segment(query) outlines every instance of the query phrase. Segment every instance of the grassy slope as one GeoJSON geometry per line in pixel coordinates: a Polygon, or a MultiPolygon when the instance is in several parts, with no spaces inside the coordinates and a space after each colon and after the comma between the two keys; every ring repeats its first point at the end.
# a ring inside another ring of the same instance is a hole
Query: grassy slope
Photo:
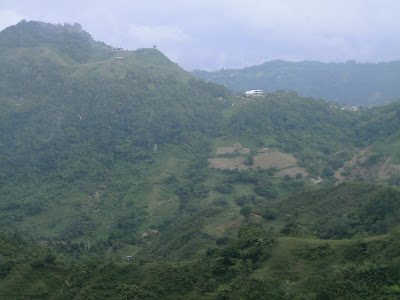
{"type": "MultiPolygon", "coordinates": [[[[1,296],[9,299],[23,296],[44,299],[87,299],[88,297],[121,299],[132,297],[155,299],[162,297],[166,299],[239,299],[243,297],[250,299],[270,298],[275,299],[315,299],[319,297],[354,299],[395,298],[400,294],[396,283],[400,278],[398,258],[398,232],[393,231],[390,235],[350,240],[328,241],[289,237],[276,238],[271,246],[264,249],[268,254],[265,260],[255,261],[250,269],[245,265],[250,263],[237,258],[230,260],[235,254],[226,250],[243,246],[233,241],[229,246],[221,246],[196,260],[176,263],[166,261],[150,262],[139,261],[127,262],[101,257],[75,261],[70,261],[60,256],[54,256],[29,243],[4,260],[10,262],[10,256],[14,259],[9,270],[2,273],[3,279],[0,283],[1,296]],[[230,261],[236,264],[224,265],[230,261]]],[[[13,244],[12,237],[5,240],[2,236],[2,253],[13,244]]],[[[250,244],[243,249],[253,249],[250,244]]],[[[244,250],[240,255],[248,255],[244,250]]]]}

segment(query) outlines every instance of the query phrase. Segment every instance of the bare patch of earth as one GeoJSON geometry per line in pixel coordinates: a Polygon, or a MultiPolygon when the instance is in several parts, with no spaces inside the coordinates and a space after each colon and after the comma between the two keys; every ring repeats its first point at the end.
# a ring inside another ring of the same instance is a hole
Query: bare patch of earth
{"type": "MultiPolygon", "coordinates": [[[[263,148],[258,155],[254,156],[253,161],[253,165],[249,167],[243,163],[244,159],[243,157],[231,158],[218,158],[208,159],[211,168],[234,170],[236,169],[241,170],[246,170],[250,168],[255,168],[259,167],[263,169],[269,169],[274,168],[280,171],[274,175],[278,177],[283,177],[287,174],[291,176],[296,176],[299,172],[304,176],[308,175],[305,169],[297,166],[297,159],[294,158],[292,154],[279,152],[277,149],[267,148],[263,148]]],[[[236,149],[240,154],[247,154],[251,152],[248,148],[243,148],[240,144],[236,144],[232,147],[218,147],[216,154],[234,153],[236,149]]]]}
{"type": "Polygon", "coordinates": [[[251,222],[254,223],[260,223],[262,220],[262,216],[261,216],[257,214],[253,213],[248,217],[251,222]]]}
{"type": "Polygon", "coordinates": [[[217,147],[216,152],[217,155],[228,154],[232,154],[236,152],[240,154],[248,154],[250,153],[250,149],[244,147],[240,144],[238,143],[231,147],[217,147]]]}
{"type": "Polygon", "coordinates": [[[316,177],[311,179],[311,182],[315,184],[319,184],[319,183],[323,182],[322,178],[319,176],[316,177]]]}
{"type": "Polygon", "coordinates": [[[254,167],[260,167],[264,169],[268,169],[272,168],[281,169],[291,167],[297,167],[297,161],[291,154],[279,152],[278,150],[269,148],[265,148],[260,151],[262,153],[254,157],[254,167]]]}
{"type": "Polygon", "coordinates": [[[382,180],[385,179],[389,179],[391,176],[396,175],[400,175],[400,165],[390,164],[391,157],[389,157],[379,169],[378,172],[378,179],[382,180]]]}
{"type": "Polygon", "coordinates": [[[150,230],[150,232],[146,232],[142,233],[142,237],[146,237],[151,235],[155,235],[159,233],[159,231],[157,230],[150,230]]]}
{"type": "Polygon", "coordinates": [[[357,161],[362,164],[367,158],[366,154],[372,151],[372,147],[370,146],[360,151],[358,154],[353,156],[352,160],[346,162],[342,168],[340,168],[335,172],[334,177],[338,179],[338,182],[335,184],[338,184],[346,180],[352,179],[356,176],[360,176],[366,179],[373,180],[384,180],[389,178],[394,175],[400,175],[400,165],[390,164],[391,157],[387,158],[383,161],[381,161],[374,165],[373,166],[363,167],[357,164],[357,161]],[[348,177],[343,176],[342,174],[345,170],[346,167],[351,169],[350,173],[348,177]]]}
{"type": "Polygon", "coordinates": [[[371,151],[372,147],[370,146],[363,149],[357,154],[356,155],[355,154],[351,160],[344,163],[343,167],[339,168],[334,174],[334,177],[338,179],[339,180],[335,183],[338,184],[346,180],[346,177],[342,175],[341,175],[344,171],[345,173],[345,168],[354,168],[356,165],[358,160],[359,161],[362,163],[366,159],[365,155],[366,153],[371,151]]]}
{"type": "Polygon", "coordinates": [[[210,234],[214,236],[218,237],[222,236],[225,232],[232,229],[237,230],[242,224],[245,220],[245,217],[243,216],[239,216],[238,218],[227,224],[221,225],[211,230],[210,234]]]}

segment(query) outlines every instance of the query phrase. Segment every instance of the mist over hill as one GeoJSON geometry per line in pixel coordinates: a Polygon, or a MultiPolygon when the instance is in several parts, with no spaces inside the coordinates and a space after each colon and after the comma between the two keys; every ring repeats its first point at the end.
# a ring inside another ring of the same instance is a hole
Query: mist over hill
{"type": "Polygon", "coordinates": [[[322,99],[350,106],[366,106],[383,104],[400,99],[400,65],[399,61],[373,63],[358,63],[351,61],[344,63],[325,63],[313,61],[291,62],[280,60],[276,60],[241,69],[229,69],[210,72],[197,70],[191,73],[206,80],[222,84],[235,92],[243,92],[253,89],[263,89],[268,92],[274,92],[278,90],[296,91],[300,96],[322,99]]]}
{"type": "MultiPolygon", "coordinates": [[[[302,96],[294,92],[279,91],[256,97],[237,96],[221,85],[203,80],[185,71],[155,48],[131,51],[115,48],[96,41],[78,24],[55,25],[46,23],[23,21],[0,32],[0,296],[5,298],[76,299],[317,299],[351,298],[374,299],[399,296],[399,221],[396,217],[400,207],[400,102],[355,110],[346,109],[333,103],[302,96]]],[[[281,73],[289,75],[285,62],[274,62],[281,73]]],[[[323,73],[324,64],[311,63],[323,73]]],[[[350,73],[353,64],[344,64],[350,73]]],[[[316,70],[313,78],[321,78],[316,70]]]]}

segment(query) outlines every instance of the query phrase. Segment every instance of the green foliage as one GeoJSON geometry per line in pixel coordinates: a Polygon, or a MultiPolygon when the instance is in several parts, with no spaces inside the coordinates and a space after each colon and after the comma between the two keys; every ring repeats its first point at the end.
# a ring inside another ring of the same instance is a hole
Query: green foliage
{"type": "Polygon", "coordinates": [[[252,210],[250,206],[244,206],[242,209],[241,207],[240,214],[246,217],[248,217],[252,212],[252,210]]]}
{"type": "Polygon", "coordinates": [[[102,298],[123,299],[132,297],[151,299],[236,299],[240,297],[247,299],[305,299],[315,297],[364,299],[395,298],[399,295],[398,282],[398,252],[392,250],[399,248],[398,231],[393,231],[390,235],[376,239],[350,240],[335,243],[289,238],[275,240],[269,233],[259,227],[246,224],[239,229],[238,238],[221,240],[218,247],[212,248],[198,259],[185,262],[154,262],[136,261],[126,262],[106,260],[102,257],[83,258],[79,261],[66,259],[61,260],[54,254],[44,251],[37,245],[24,241],[21,237],[2,235],[0,244],[3,263],[1,267],[3,279],[0,283],[3,298],[17,298],[23,295],[39,298],[72,298],[79,299],[102,298]],[[281,259],[282,254],[286,262],[277,269],[274,265],[281,259]],[[289,254],[285,253],[289,246],[289,254]]]}
{"type": "Polygon", "coordinates": [[[259,182],[255,187],[254,191],[255,191],[256,194],[262,197],[267,197],[265,198],[273,199],[277,198],[278,194],[276,190],[276,188],[269,184],[264,184],[266,183],[259,182]]]}
{"type": "Polygon", "coordinates": [[[329,167],[325,167],[322,171],[322,175],[325,177],[329,177],[334,175],[334,171],[329,167]]]}
{"type": "Polygon", "coordinates": [[[143,256],[149,258],[159,258],[173,260],[181,260],[192,259],[209,247],[214,244],[215,240],[210,236],[201,230],[208,219],[218,216],[223,212],[223,208],[217,207],[213,207],[195,213],[190,216],[178,218],[173,222],[169,224],[166,224],[158,236],[153,239],[150,244],[144,246],[140,253],[143,256]]]}
{"type": "Polygon", "coordinates": [[[85,213],[83,213],[79,215],[71,222],[70,222],[60,235],[60,239],[66,240],[78,237],[86,233],[94,230],[96,226],[93,220],[90,216],[85,213]]]}
{"type": "Polygon", "coordinates": [[[258,264],[262,262],[270,256],[270,249],[274,240],[265,230],[253,225],[245,225],[238,231],[238,239],[232,240],[226,245],[223,246],[208,253],[215,259],[215,264],[213,268],[213,271],[215,275],[222,274],[227,276],[230,278],[238,276],[241,271],[247,273],[258,264]]]}
{"type": "Polygon", "coordinates": [[[284,235],[294,237],[301,236],[302,228],[303,227],[299,224],[295,222],[287,222],[283,227],[280,232],[284,235]]]}
{"type": "Polygon", "coordinates": [[[361,164],[364,167],[370,167],[378,163],[380,159],[381,161],[383,157],[384,156],[380,153],[374,153],[370,155],[369,155],[365,161],[361,164]]]}
{"type": "Polygon", "coordinates": [[[254,163],[254,159],[253,155],[249,155],[247,156],[246,156],[243,162],[244,164],[248,166],[252,166],[254,163]]]}
{"type": "Polygon", "coordinates": [[[235,203],[239,206],[244,206],[250,202],[247,196],[244,195],[240,197],[236,197],[234,201],[235,201],[235,203]]]}
{"type": "Polygon", "coordinates": [[[231,183],[225,182],[224,182],[220,183],[220,184],[216,186],[216,190],[221,193],[224,194],[228,194],[232,193],[233,189],[233,185],[231,183]]]}
{"type": "Polygon", "coordinates": [[[386,234],[392,228],[398,225],[397,217],[396,216],[400,208],[400,194],[399,189],[375,184],[359,183],[346,183],[334,187],[320,188],[316,188],[294,192],[286,198],[279,202],[262,204],[260,208],[256,210],[262,215],[264,210],[274,210],[279,212],[277,219],[286,223],[281,232],[286,235],[297,235],[297,226],[299,222],[305,230],[311,232],[315,237],[326,239],[336,239],[351,238],[358,234],[377,235],[386,234]]]}
{"type": "Polygon", "coordinates": [[[135,232],[140,225],[146,220],[147,213],[145,212],[140,212],[135,211],[131,212],[126,215],[122,215],[117,222],[117,228],[123,230],[123,232],[127,234],[130,233],[135,232]]]}
{"type": "Polygon", "coordinates": [[[279,213],[276,209],[270,208],[266,207],[261,215],[261,216],[267,220],[272,220],[276,219],[279,214],[279,213]]]}
{"type": "Polygon", "coordinates": [[[334,253],[334,251],[330,244],[326,243],[324,244],[318,245],[314,247],[307,247],[306,245],[305,249],[298,250],[297,249],[296,254],[303,259],[310,260],[314,260],[326,257],[334,253]]]}

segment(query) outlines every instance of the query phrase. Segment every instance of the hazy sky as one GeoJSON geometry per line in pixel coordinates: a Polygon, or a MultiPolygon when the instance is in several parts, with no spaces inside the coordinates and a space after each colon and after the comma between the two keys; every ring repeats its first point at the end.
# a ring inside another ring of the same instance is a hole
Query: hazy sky
{"type": "Polygon", "coordinates": [[[150,47],[154,44],[171,59],[188,70],[201,69],[239,68],[256,64],[275,59],[282,59],[294,61],[311,60],[342,62],[348,60],[376,62],[400,59],[400,0],[394,0],[230,0],[109,0],[71,0],[67,1],[47,0],[0,0],[0,30],[17,23],[22,19],[37,20],[54,23],[79,23],[96,39],[111,45],[131,49],[150,47]]]}

